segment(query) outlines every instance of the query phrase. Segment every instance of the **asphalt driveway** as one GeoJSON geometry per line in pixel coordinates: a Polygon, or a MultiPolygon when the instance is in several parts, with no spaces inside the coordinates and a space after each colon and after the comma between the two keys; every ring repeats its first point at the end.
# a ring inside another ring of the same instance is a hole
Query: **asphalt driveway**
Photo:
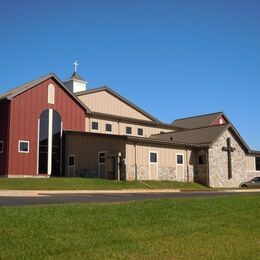
{"type": "Polygon", "coordinates": [[[53,194],[43,193],[39,196],[25,197],[21,196],[13,197],[0,197],[0,206],[19,206],[34,205],[55,204],[78,203],[118,203],[122,202],[135,201],[155,199],[161,199],[166,198],[171,199],[188,198],[207,197],[234,196],[241,194],[256,194],[260,196],[260,192],[211,192],[204,191],[202,192],[189,192],[167,193],[129,193],[117,193],[87,194],[70,194],[66,193],[62,194],[53,194]]]}

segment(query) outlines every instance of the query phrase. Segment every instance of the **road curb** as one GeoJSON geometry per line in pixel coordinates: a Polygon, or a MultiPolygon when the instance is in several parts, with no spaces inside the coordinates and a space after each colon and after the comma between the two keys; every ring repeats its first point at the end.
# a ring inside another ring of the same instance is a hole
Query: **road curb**
{"type": "Polygon", "coordinates": [[[125,189],[121,190],[0,190],[0,197],[36,197],[40,196],[63,195],[67,195],[102,194],[124,194],[129,193],[138,194],[143,193],[141,194],[148,193],[155,193],[153,194],[160,193],[182,193],[186,192],[193,193],[206,193],[204,192],[213,193],[217,193],[215,192],[224,193],[242,193],[259,192],[260,194],[260,189],[239,189],[235,190],[229,189],[215,190],[190,190],[170,189],[125,189]]]}
{"type": "Polygon", "coordinates": [[[179,193],[181,189],[169,189],[159,190],[135,189],[127,190],[129,189],[126,189],[122,190],[0,190],[0,197],[30,197],[39,196],[58,195],[75,194],[73,195],[81,194],[79,195],[86,194],[114,194],[135,193],[179,193]]]}

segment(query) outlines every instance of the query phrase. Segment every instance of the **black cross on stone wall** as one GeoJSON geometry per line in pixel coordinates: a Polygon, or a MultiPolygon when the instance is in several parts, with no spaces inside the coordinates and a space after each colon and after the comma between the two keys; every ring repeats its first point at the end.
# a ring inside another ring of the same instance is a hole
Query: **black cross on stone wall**
{"type": "Polygon", "coordinates": [[[232,152],[236,151],[235,150],[235,148],[231,147],[231,139],[229,138],[227,138],[227,147],[223,147],[222,150],[227,152],[228,158],[228,179],[231,179],[232,177],[232,163],[231,156],[232,152]]]}

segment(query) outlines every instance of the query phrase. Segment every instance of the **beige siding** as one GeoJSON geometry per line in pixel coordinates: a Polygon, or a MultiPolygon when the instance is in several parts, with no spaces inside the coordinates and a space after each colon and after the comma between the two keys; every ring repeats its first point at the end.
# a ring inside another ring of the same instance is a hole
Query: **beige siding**
{"type": "Polygon", "coordinates": [[[132,136],[138,136],[137,132],[139,127],[143,129],[143,136],[141,137],[149,137],[153,134],[157,134],[161,132],[168,132],[173,131],[172,129],[168,129],[151,126],[144,125],[132,123],[124,123],[114,120],[109,120],[93,118],[86,118],[86,128],[85,126],[86,132],[90,132],[111,134],[122,135],[126,135],[126,127],[129,127],[128,126],[132,128],[132,136]],[[91,129],[92,122],[98,122],[99,129],[95,130],[91,129]],[[105,126],[107,123],[112,125],[112,132],[107,132],[105,128],[105,126]]]}
{"type": "Polygon", "coordinates": [[[122,159],[125,155],[125,141],[120,138],[112,137],[107,138],[106,136],[96,135],[69,134],[68,134],[66,135],[65,150],[66,151],[65,158],[65,175],[69,174],[68,173],[68,155],[75,155],[75,165],[76,175],[83,175],[89,177],[98,177],[98,153],[101,152],[106,151],[107,155],[120,152],[122,153],[122,159]]]}
{"type": "Polygon", "coordinates": [[[143,129],[143,137],[149,137],[154,134],[157,134],[161,132],[167,132],[174,131],[171,129],[166,129],[150,126],[143,125],[139,124],[127,123],[120,123],[120,134],[126,135],[126,127],[132,127],[132,136],[138,136],[137,132],[139,127],[143,129]]]}
{"type": "Polygon", "coordinates": [[[189,167],[189,181],[193,180],[193,161],[191,160],[191,156],[192,152],[188,150],[169,147],[157,145],[136,144],[129,142],[126,146],[126,162],[127,178],[131,180],[135,178],[137,168],[137,179],[151,179],[151,166],[149,156],[151,152],[157,152],[158,156],[158,180],[172,180],[187,181],[187,170],[189,167]],[[179,171],[176,160],[178,154],[183,154],[183,162],[182,169],[183,173],[181,177],[178,177],[178,171],[179,171]]]}
{"type": "Polygon", "coordinates": [[[255,157],[256,156],[248,156],[250,155],[246,156],[246,167],[247,171],[254,171],[256,170],[255,157]]]}
{"type": "Polygon", "coordinates": [[[106,120],[100,119],[91,118],[87,120],[86,121],[86,128],[87,130],[87,126],[90,132],[100,133],[105,134],[113,134],[117,135],[119,131],[119,126],[117,121],[110,120],[106,120]],[[92,129],[92,122],[97,122],[98,124],[98,130],[96,130],[92,129]],[[106,131],[106,124],[111,124],[112,126],[112,131],[110,132],[106,131]]]}
{"type": "Polygon", "coordinates": [[[79,96],[78,96],[81,101],[88,107],[93,111],[103,113],[109,114],[126,117],[144,120],[152,121],[151,119],[137,110],[113,95],[104,90],[99,92],[91,93],[79,96]]]}

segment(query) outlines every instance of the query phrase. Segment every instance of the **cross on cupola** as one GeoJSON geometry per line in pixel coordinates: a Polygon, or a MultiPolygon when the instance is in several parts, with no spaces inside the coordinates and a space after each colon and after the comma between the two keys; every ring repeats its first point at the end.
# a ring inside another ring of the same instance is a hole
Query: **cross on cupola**
{"type": "Polygon", "coordinates": [[[77,70],[78,70],[79,63],[76,61],[73,63],[74,67],[74,71],[71,77],[64,82],[65,85],[74,93],[86,91],[87,85],[88,82],[83,78],[80,76],[77,70]]]}
{"type": "Polygon", "coordinates": [[[236,150],[235,148],[231,146],[231,138],[227,138],[227,147],[223,147],[222,150],[222,151],[226,151],[228,156],[228,179],[231,179],[232,177],[232,161],[231,156],[233,151],[234,152],[236,150]]]}
{"type": "Polygon", "coordinates": [[[77,68],[79,65],[80,64],[76,61],[73,63],[74,67],[74,72],[77,72],[77,68]]]}

